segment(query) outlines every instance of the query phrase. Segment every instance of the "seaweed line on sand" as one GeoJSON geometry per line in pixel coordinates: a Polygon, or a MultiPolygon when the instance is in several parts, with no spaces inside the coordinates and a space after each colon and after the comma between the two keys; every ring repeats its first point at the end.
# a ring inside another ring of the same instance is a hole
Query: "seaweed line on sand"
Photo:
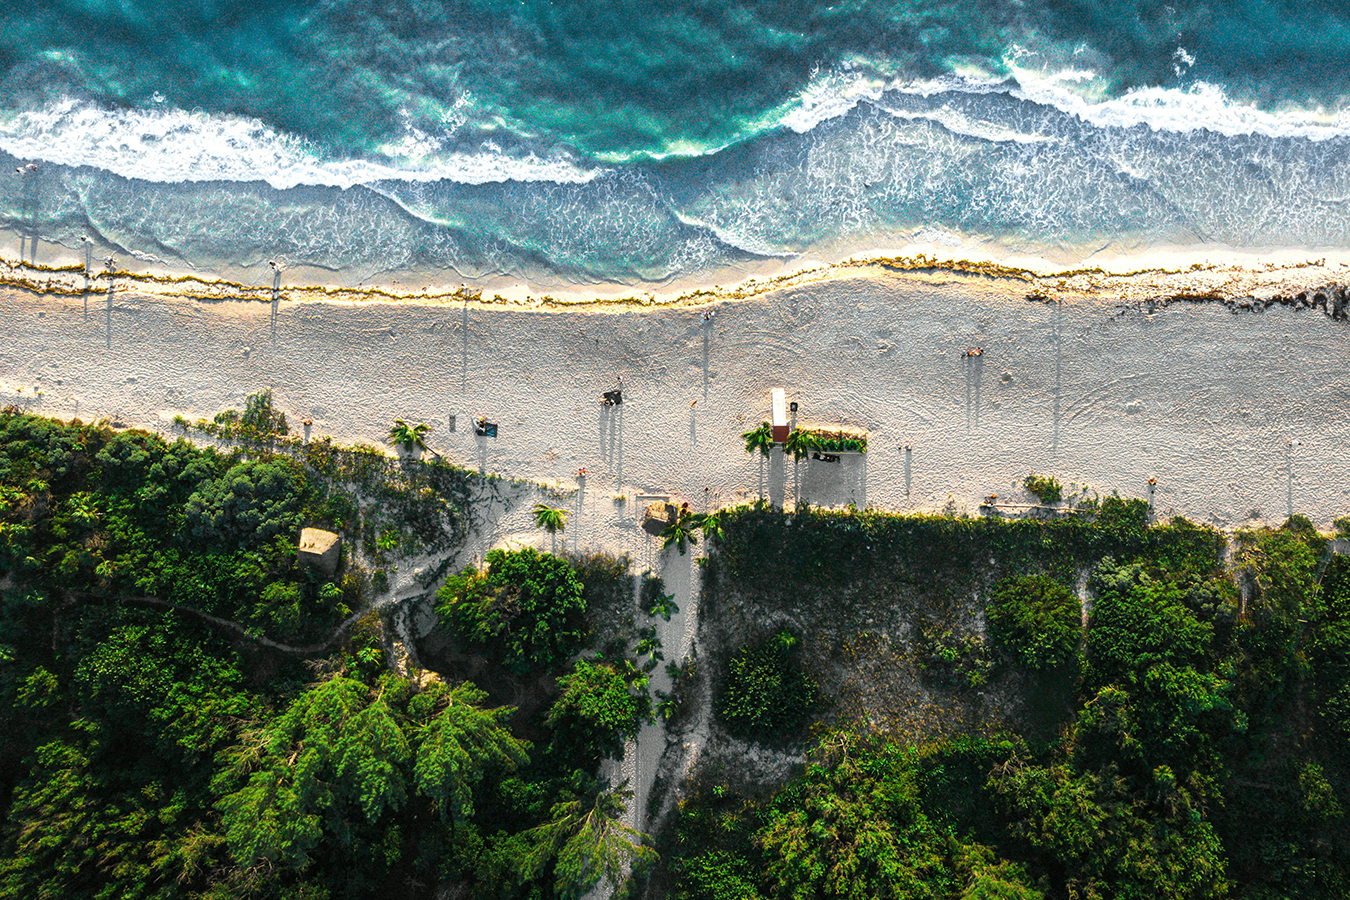
{"type": "Polygon", "coordinates": [[[911,256],[860,256],[771,277],[748,279],[736,285],[705,287],[659,297],[653,293],[621,297],[561,298],[546,294],[510,298],[464,285],[452,290],[399,291],[386,286],[357,287],[294,285],[279,287],[192,275],[177,275],[119,270],[86,271],[82,265],[45,265],[1,258],[0,286],[43,296],[85,297],[106,294],[113,289],[206,302],[260,302],[395,303],[419,305],[464,304],[531,309],[588,309],[607,311],[696,306],[750,299],[781,290],[832,280],[870,276],[968,281],[973,288],[983,283],[1021,291],[1031,300],[1109,299],[1151,309],[1194,298],[1240,305],[1243,299],[1257,303],[1301,305],[1289,299],[1305,293],[1323,291],[1342,276],[1344,267],[1321,259],[1267,263],[1260,267],[1195,262],[1189,265],[1141,267],[1116,271],[1100,266],[1041,272],[1022,266],[920,254],[911,256]],[[1254,300],[1257,291],[1269,295],[1269,300],[1254,300]]]}

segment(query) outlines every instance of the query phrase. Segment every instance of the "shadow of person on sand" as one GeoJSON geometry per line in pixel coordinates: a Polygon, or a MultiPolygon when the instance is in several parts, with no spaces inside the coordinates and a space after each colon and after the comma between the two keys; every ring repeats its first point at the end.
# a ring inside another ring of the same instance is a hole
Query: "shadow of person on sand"
{"type": "Polygon", "coordinates": [[[612,406],[601,405],[598,415],[599,451],[601,457],[614,475],[617,486],[621,487],[623,483],[623,439],[624,405],[620,403],[612,406]]]}

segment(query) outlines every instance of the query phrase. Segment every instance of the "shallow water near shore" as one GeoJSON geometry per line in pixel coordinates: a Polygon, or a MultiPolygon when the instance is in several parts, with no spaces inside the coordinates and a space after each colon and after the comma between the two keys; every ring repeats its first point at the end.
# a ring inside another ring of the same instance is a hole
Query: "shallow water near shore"
{"type": "Polygon", "coordinates": [[[516,278],[547,285],[723,281],[783,259],[835,258],[858,246],[939,245],[957,256],[982,247],[1070,262],[1094,252],[1181,245],[1242,249],[1341,246],[1350,234],[1350,18],[1332,3],[1178,4],[1157,10],[1077,0],[940,4],[851,2],[820,8],[789,2],[715,4],[694,0],[652,11],[597,3],[376,4],[348,0],[318,6],[288,1],[263,10],[239,1],[188,9],[145,2],[58,4],[0,12],[0,225],[74,251],[83,237],[141,264],[226,273],[280,259],[346,285],[426,273],[443,283],[516,278]]]}

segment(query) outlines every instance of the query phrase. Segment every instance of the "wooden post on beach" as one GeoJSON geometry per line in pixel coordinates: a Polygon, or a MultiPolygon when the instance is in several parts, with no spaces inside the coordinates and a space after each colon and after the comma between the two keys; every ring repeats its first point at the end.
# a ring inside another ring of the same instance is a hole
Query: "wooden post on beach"
{"type": "Polygon", "coordinates": [[[106,298],[106,309],[105,326],[106,348],[111,349],[111,316],[114,298],[114,274],[116,267],[116,259],[110,256],[106,261],[109,280],[106,298]]]}
{"type": "Polygon", "coordinates": [[[271,342],[274,347],[276,343],[276,327],[279,304],[279,292],[282,267],[276,260],[270,260],[269,265],[274,271],[271,298],[271,342]]]}
{"type": "Polygon", "coordinates": [[[93,241],[87,236],[82,236],[81,241],[85,247],[84,280],[84,285],[82,293],[82,297],[84,304],[84,317],[87,321],[88,315],[88,294],[91,287],[92,257],[93,241]]]}

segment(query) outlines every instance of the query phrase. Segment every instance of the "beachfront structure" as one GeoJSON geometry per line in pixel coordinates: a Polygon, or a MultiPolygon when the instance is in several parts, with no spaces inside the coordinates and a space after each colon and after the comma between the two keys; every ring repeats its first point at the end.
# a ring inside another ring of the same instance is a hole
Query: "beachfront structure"
{"type": "Polygon", "coordinates": [[[774,388],[771,392],[771,415],[772,439],[774,443],[785,443],[789,435],[789,427],[787,413],[787,407],[784,390],[780,388],[774,388]]]}
{"type": "Polygon", "coordinates": [[[341,556],[341,539],[338,534],[315,528],[304,528],[301,533],[297,550],[298,562],[301,567],[310,569],[330,579],[336,572],[341,556]]]}

